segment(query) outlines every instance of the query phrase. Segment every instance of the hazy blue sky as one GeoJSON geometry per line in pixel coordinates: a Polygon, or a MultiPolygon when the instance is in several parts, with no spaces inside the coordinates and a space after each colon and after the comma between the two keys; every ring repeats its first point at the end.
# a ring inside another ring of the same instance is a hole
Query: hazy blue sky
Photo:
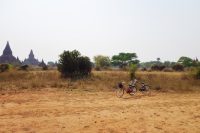
{"type": "Polygon", "coordinates": [[[91,57],[99,54],[111,56],[120,52],[136,52],[141,61],[155,60],[158,56],[163,60],[176,60],[183,55],[193,58],[197,57],[200,58],[200,0],[0,0],[0,55],[6,45],[6,41],[9,40],[14,55],[19,57],[21,60],[28,56],[30,49],[33,49],[36,57],[40,59],[44,57],[44,61],[57,60],[59,55],[64,50],[70,50],[77,49],[84,55],[91,57]]]}

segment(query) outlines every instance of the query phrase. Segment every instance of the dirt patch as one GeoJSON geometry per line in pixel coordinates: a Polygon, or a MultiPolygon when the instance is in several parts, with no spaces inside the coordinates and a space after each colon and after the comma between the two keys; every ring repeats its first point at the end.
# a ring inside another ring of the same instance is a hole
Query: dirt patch
{"type": "Polygon", "coordinates": [[[143,133],[150,132],[192,132],[196,133],[200,132],[200,123],[199,125],[200,117],[200,93],[182,94],[160,93],[154,94],[151,96],[145,96],[138,94],[135,96],[131,97],[127,95],[121,99],[117,98],[114,93],[110,92],[70,92],[58,91],[52,92],[41,91],[37,92],[29,92],[14,94],[5,94],[0,96],[0,132],[20,132],[18,133],[27,132],[33,133],[36,132],[46,132],[50,133],[61,132],[80,132],[119,133],[123,132],[126,133],[139,132],[143,133]]]}

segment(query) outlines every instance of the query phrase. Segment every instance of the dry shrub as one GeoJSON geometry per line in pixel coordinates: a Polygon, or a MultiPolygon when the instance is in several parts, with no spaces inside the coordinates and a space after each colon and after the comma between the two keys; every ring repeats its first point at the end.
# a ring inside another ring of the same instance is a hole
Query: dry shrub
{"type": "Polygon", "coordinates": [[[190,73],[191,76],[195,79],[200,80],[200,67],[193,67],[195,68],[191,68],[190,73]]]}

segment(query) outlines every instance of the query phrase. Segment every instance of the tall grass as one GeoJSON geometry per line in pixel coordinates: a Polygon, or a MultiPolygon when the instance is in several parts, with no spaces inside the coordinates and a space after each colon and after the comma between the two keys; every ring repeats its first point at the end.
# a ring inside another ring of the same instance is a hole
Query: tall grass
{"type": "Polygon", "coordinates": [[[191,75],[185,72],[138,72],[137,75],[138,78],[142,81],[149,83],[152,87],[152,88],[156,90],[167,91],[180,91],[178,92],[187,91],[200,90],[200,82],[199,80],[195,80],[191,75]]]}
{"type": "MultiPolygon", "coordinates": [[[[30,71],[26,72],[22,71],[12,71],[8,72],[0,73],[0,91],[6,91],[13,90],[17,91],[22,90],[39,90],[45,88],[53,88],[70,90],[97,91],[113,91],[119,81],[124,81],[128,84],[130,78],[128,72],[122,71],[93,71],[91,76],[89,78],[73,81],[69,79],[62,79],[60,73],[54,69],[50,71],[30,71]]],[[[200,84],[199,80],[195,80],[185,73],[167,72],[137,72],[136,77],[142,82],[148,83],[152,86],[151,88],[156,90],[163,91],[183,91],[200,90],[200,84]]]]}

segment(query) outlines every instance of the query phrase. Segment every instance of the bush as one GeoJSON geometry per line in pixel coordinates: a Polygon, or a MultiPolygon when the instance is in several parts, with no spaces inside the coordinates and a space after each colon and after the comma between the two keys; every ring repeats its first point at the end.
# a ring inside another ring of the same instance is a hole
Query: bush
{"type": "Polygon", "coordinates": [[[151,68],[151,70],[156,71],[161,71],[165,69],[166,67],[163,65],[153,65],[151,68]]]}
{"type": "Polygon", "coordinates": [[[184,66],[180,64],[175,64],[172,68],[173,70],[178,71],[184,71],[184,66]]]}
{"type": "Polygon", "coordinates": [[[78,63],[79,69],[78,69],[80,74],[82,75],[80,76],[87,76],[91,73],[92,67],[92,65],[89,58],[87,57],[82,57],[84,56],[78,58],[78,63]]]}
{"type": "Polygon", "coordinates": [[[62,77],[67,78],[67,77],[72,78],[76,78],[80,77],[87,76],[91,73],[92,67],[92,63],[91,63],[89,58],[87,57],[83,57],[78,51],[74,50],[75,51],[64,51],[60,56],[60,58],[58,64],[58,71],[61,72],[62,77]]]}
{"type": "Polygon", "coordinates": [[[4,72],[9,70],[9,64],[0,64],[0,72],[4,72]]]}

